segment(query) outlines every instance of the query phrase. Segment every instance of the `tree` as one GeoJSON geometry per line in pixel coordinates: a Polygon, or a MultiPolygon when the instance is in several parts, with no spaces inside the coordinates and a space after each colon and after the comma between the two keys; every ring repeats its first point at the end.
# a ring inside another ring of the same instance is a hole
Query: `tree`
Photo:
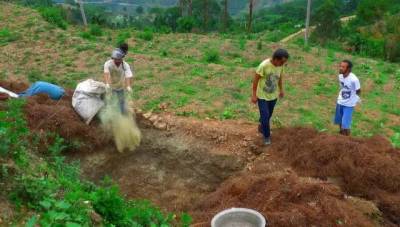
{"type": "Polygon", "coordinates": [[[253,13],[253,9],[255,1],[256,0],[249,0],[249,11],[248,22],[247,31],[250,33],[252,29],[253,13]]]}
{"type": "Polygon", "coordinates": [[[144,8],[142,6],[138,6],[136,9],[136,13],[139,14],[139,15],[144,13],[144,8]]]}
{"type": "Polygon", "coordinates": [[[357,18],[359,22],[366,24],[375,22],[377,20],[382,19],[384,15],[388,10],[391,6],[393,4],[394,4],[393,0],[364,0],[359,3],[357,10],[357,18]]]}
{"type": "Polygon", "coordinates": [[[188,4],[188,15],[191,17],[193,15],[193,11],[192,0],[187,0],[188,4]]]}
{"type": "Polygon", "coordinates": [[[337,38],[340,34],[339,33],[341,28],[340,13],[340,7],[339,3],[335,0],[326,0],[318,9],[315,16],[314,21],[316,21],[316,27],[315,31],[313,35],[317,39],[322,43],[323,43],[329,39],[337,38]]]}
{"type": "Polygon", "coordinates": [[[204,28],[205,32],[208,28],[208,12],[209,14],[208,0],[202,0],[204,1],[203,6],[205,8],[203,8],[204,28]]]}
{"type": "Polygon", "coordinates": [[[180,16],[183,17],[184,16],[185,2],[185,0],[179,0],[178,4],[179,2],[180,16]]]}
{"type": "Polygon", "coordinates": [[[226,31],[228,27],[228,16],[229,18],[228,13],[228,0],[223,0],[224,11],[223,16],[223,25],[224,31],[226,31]]]}

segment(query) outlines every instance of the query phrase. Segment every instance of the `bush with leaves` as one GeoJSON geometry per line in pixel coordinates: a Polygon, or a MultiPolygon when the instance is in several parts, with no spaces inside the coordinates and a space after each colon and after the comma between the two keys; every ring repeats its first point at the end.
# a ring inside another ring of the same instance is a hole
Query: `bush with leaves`
{"type": "Polygon", "coordinates": [[[41,7],[40,9],[39,7],[39,12],[44,19],[48,22],[55,25],[60,28],[65,30],[65,28],[66,30],[68,25],[67,22],[65,20],[65,16],[64,12],[61,8],[55,7],[41,7]]]}

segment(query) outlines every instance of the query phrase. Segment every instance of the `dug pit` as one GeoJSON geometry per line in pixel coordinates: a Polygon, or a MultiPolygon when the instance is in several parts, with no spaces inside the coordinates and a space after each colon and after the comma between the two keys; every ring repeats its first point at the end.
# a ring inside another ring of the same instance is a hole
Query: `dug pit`
{"type": "Polygon", "coordinates": [[[142,129],[143,137],[141,145],[133,152],[118,153],[112,145],[98,151],[79,156],[84,174],[88,178],[97,182],[103,179],[104,177],[109,176],[119,185],[122,191],[127,197],[140,199],[144,198],[148,198],[158,205],[169,210],[187,210],[191,204],[194,204],[216,189],[221,183],[231,176],[240,171],[244,168],[245,162],[236,156],[224,154],[216,154],[210,153],[204,145],[197,143],[187,136],[179,134],[171,134],[165,131],[148,128],[142,129]]]}

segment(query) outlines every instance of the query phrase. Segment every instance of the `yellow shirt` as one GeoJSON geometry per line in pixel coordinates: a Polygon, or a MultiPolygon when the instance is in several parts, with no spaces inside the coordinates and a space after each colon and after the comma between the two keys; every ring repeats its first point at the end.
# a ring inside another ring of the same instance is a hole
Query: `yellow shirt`
{"type": "Polygon", "coordinates": [[[259,65],[256,71],[256,73],[260,75],[261,77],[258,83],[257,89],[257,93],[256,94],[259,99],[263,99],[269,101],[277,99],[279,94],[278,88],[278,84],[280,77],[283,73],[284,71],[284,67],[277,67],[272,64],[270,60],[271,59],[266,59],[259,65]]]}

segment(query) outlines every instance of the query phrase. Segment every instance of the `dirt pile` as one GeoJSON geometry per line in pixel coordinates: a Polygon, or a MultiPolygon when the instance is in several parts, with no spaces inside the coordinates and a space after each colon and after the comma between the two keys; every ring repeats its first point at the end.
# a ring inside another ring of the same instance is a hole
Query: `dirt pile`
{"type": "Polygon", "coordinates": [[[358,207],[353,204],[351,199],[345,197],[344,193],[337,187],[332,184],[320,181],[310,178],[301,178],[293,172],[280,172],[266,173],[264,166],[257,170],[243,174],[228,181],[221,185],[217,191],[206,198],[191,212],[194,216],[198,224],[195,226],[208,226],[213,215],[224,209],[235,207],[245,207],[255,209],[264,215],[272,226],[330,226],[334,225],[357,226],[375,226],[379,220],[375,222],[363,213],[368,211],[368,215],[379,215],[379,211],[372,207],[361,211],[358,207]]]}
{"type": "MultiPolygon", "coordinates": [[[[89,126],[84,124],[77,113],[73,110],[71,103],[73,91],[67,89],[65,95],[61,100],[57,101],[52,100],[45,95],[38,95],[27,98],[27,103],[24,109],[29,128],[40,135],[45,134],[48,132],[53,132],[61,136],[69,143],[79,144],[79,147],[70,147],[67,149],[77,149],[81,151],[90,151],[104,144],[109,142],[109,138],[98,128],[96,122],[89,126]]],[[[0,81],[0,86],[17,93],[25,90],[29,87],[28,83],[21,81],[12,81],[0,81]]]]}
{"type": "Polygon", "coordinates": [[[367,139],[359,139],[319,133],[312,129],[298,128],[293,129],[285,129],[280,131],[278,136],[279,140],[272,148],[273,152],[281,154],[284,161],[290,164],[300,175],[315,177],[325,180],[334,180],[346,193],[372,200],[377,201],[378,206],[390,220],[397,224],[400,224],[400,151],[394,148],[386,139],[379,136],[367,139]]]}

